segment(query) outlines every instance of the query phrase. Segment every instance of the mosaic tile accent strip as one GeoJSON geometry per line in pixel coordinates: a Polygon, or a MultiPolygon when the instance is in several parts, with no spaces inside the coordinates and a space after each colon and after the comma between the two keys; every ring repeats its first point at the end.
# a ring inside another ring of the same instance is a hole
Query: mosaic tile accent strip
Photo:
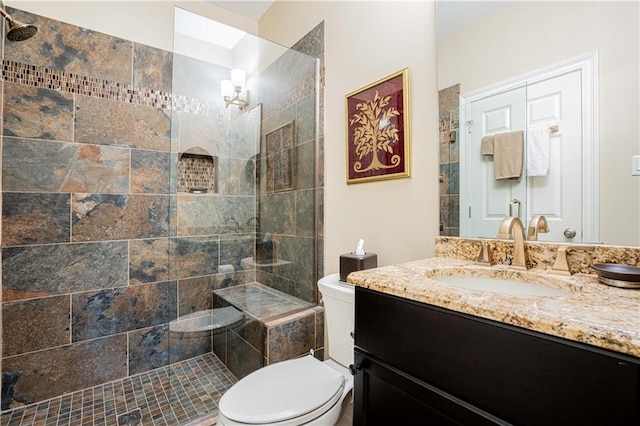
{"type": "Polygon", "coordinates": [[[196,421],[189,424],[212,424],[213,420],[201,423],[196,420],[202,418],[210,419],[217,414],[219,400],[224,392],[237,382],[236,378],[213,353],[209,353],[202,356],[126,378],[68,394],[35,404],[3,412],[0,418],[0,426],[71,425],[103,425],[108,426],[143,425],[166,426],[184,424],[191,421],[196,421]]]}
{"type": "Polygon", "coordinates": [[[222,102],[213,102],[177,94],[173,94],[170,108],[174,111],[190,113],[210,117],[214,119],[228,119],[232,117],[240,115],[241,111],[236,108],[224,108],[222,102]]]}
{"type": "MultiPolygon", "coordinates": [[[[148,106],[169,110],[192,113],[219,118],[229,118],[231,114],[240,114],[237,110],[224,108],[222,102],[216,103],[159,90],[135,86],[63,71],[40,66],[2,59],[2,79],[7,82],[83,95],[132,104],[148,106]]],[[[287,94],[282,100],[287,100],[287,94]]]]}
{"type": "Polygon", "coordinates": [[[170,109],[172,94],[151,89],[145,89],[135,88],[130,85],[123,85],[119,83],[53,69],[46,67],[26,64],[8,60],[2,60],[2,73],[4,81],[31,86],[57,90],[119,101],[170,109]]]}
{"type": "MultiPolygon", "coordinates": [[[[28,64],[2,59],[2,77],[4,81],[39,88],[56,90],[127,103],[154,107],[169,110],[193,113],[210,117],[229,118],[232,114],[239,115],[239,110],[224,108],[221,103],[207,101],[154,89],[134,86],[88,76],[52,69],[47,67],[28,64]]],[[[316,91],[317,84],[314,75],[300,81],[295,87],[277,94],[277,99],[265,109],[265,118],[274,115],[293,102],[298,102],[316,91]]]]}
{"type": "Polygon", "coordinates": [[[299,102],[311,94],[315,93],[317,86],[315,75],[311,75],[305,79],[300,80],[297,85],[288,90],[279,91],[273,103],[266,104],[263,111],[264,115],[263,119],[265,119],[276,114],[283,109],[290,106],[294,103],[299,102]]]}

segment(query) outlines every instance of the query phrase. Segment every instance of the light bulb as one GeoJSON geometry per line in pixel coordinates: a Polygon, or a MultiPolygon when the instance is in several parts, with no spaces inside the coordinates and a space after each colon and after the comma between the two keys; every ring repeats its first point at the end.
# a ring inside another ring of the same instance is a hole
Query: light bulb
{"type": "Polygon", "coordinates": [[[220,84],[221,91],[221,95],[224,97],[232,97],[234,93],[234,88],[233,84],[231,80],[222,80],[220,84]]]}
{"type": "Polygon", "coordinates": [[[231,80],[234,87],[238,87],[242,88],[245,86],[246,80],[246,71],[242,69],[232,69],[231,72],[231,80]]]}

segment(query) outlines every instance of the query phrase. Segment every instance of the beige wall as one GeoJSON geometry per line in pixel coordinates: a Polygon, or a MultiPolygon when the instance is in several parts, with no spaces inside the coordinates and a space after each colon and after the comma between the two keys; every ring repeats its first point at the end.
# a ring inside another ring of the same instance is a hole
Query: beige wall
{"type": "Polygon", "coordinates": [[[190,11],[210,18],[253,34],[257,34],[257,22],[216,6],[209,2],[202,0],[180,1],[102,1],[82,0],[68,1],[46,0],[23,1],[7,0],[6,5],[61,21],[126,39],[173,52],[174,7],[178,6],[190,11]]]}
{"type": "Polygon", "coordinates": [[[435,63],[434,3],[429,1],[413,2],[301,2],[277,1],[259,22],[259,36],[290,46],[321,21],[325,22],[325,73],[326,80],[324,104],[325,224],[325,274],[339,271],[339,255],[353,250],[359,238],[364,238],[366,250],[378,253],[378,265],[385,265],[433,256],[435,238],[438,233],[438,158],[437,99],[435,63]],[[346,185],[345,95],[405,67],[409,67],[412,125],[413,174],[411,178],[346,185]]]}
{"type": "Polygon", "coordinates": [[[576,2],[520,2],[478,22],[472,27],[445,40],[438,44],[438,69],[439,89],[459,82],[463,93],[572,58],[588,52],[599,51],[599,113],[600,239],[607,243],[621,245],[640,245],[640,178],[631,176],[631,155],[640,154],[640,89],[638,76],[640,72],[639,21],[639,2],[592,2],[580,1],[576,2]]]}
{"type": "MultiPolygon", "coordinates": [[[[439,208],[437,178],[438,174],[437,103],[435,52],[434,4],[430,1],[388,2],[350,2],[334,1],[306,2],[277,1],[260,22],[258,35],[289,47],[321,22],[325,20],[325,37],[326,79],[324,121],[325,147],[325,274],[337,272],[339,255],[354,249],[358,239],[364,238],[366,250],[378,253],[379,266],[433,256],[435,238],[438,233],[439,208]],[[344,102],[346,94],[406,67],[409,67],[412,123],[412,178],[346,185],[346,162],[344,102]]],[[[20,2],[8,0],[7,4],[27,11],[171,51],[173,39],[173,9],[176,5],[254,34],[258,32],[257,23],[203,1],[177,2],[28,1],[20,2]]]]}

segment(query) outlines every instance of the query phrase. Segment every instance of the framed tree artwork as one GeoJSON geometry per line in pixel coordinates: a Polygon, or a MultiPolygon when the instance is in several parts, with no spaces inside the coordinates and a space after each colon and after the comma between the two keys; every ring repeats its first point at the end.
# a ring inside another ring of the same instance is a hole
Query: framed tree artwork
{"type": "Polygon", "coordinates": [[[408,67],[351,93],[346,96],[347,176],[347,184],[386,179],[402,178],[411,176],[409,90],[408,67]]]}

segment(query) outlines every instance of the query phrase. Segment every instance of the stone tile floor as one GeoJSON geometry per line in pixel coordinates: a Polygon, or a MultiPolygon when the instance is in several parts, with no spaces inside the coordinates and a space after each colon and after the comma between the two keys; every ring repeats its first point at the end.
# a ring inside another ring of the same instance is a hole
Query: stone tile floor
{"type": "Polygon", "coordinates": [[[177,425],[206,426],[215,424],[217,416],[217,404],[223,393],[238,380],[213,353],[209,353],[201,356],[102,385],[68,394],[38,403],[3,412],[0,416],[0,426],[73,426],[77,425],[108,426],[170,426],[177,425]]]}

